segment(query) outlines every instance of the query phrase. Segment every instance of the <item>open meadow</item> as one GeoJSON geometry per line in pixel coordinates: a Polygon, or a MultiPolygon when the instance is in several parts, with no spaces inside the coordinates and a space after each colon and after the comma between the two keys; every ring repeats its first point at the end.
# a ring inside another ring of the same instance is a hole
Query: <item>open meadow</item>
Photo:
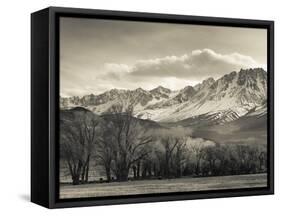
{"type": "Polygon", "coordinates": [[[61,184],[60,189],[60,198],[74,198],[90,197],[113,196],[156,193],[179,192],[197,191],[226,189],[245,188],[262,187],[266,187],[267,183],[267,174],[252,174],[248,175],[221,176],[211,177],[205,177],[195,178],[189,177],[173,179],[155,180],[140,180],[124,182],[98,183],[77,185],[65,184],[61,184]]]}

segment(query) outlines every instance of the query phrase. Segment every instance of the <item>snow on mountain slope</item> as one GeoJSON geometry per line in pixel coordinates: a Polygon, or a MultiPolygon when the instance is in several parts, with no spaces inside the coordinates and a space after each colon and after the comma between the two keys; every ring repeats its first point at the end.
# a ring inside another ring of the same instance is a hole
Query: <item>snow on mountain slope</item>
{"type": "Polygon", "coordinates": [[[261,117],[267,114],[267,105],[266,103],[258,107],[256,107],[249,111],[246,115],[247,116],[254,116],[261,117]]]}
{"type": "MultiPolygon", "coordinates": [[[[178,91],[174,91],[160,86],[149,91],[144,90],[140,88],[133,90],[121,90],[113,89],[102,94],[98,95],[89,95],[81,97],[60,98],[60,104],[61,108],[69,108],[77,106],[85,107],[98,114],[109,112],[111,107],[117,104],[122,105],[124,109],[130,105],[134,105],[134,113],[137,118],[148,119],[161,122],[175,122],[201,115],[210,120],[221,123],[232,121],[242,116],[257,113],[260,107],[266,103],[267,87],[267,73],[261,68],[242,70],[238,72],[231,72],[216,80],[212,78],[208,78],[201,83],[194,86],[188,86],[178,91]]],[[[266,112],[266,106],[262,109],[258,112],[266,112]]]]}
{"type": "Polygon", "coordinates": [[[158,105],[156,110],[149,107],[143,111],[150,113],[155,121],[173,122],[178,121],[195,116],[203,114],[219,112],[227,110],[230,110],[240,116],[247,114],[250,110],[263,104],[266,100],[267,88],[266,83],[267,81],[266,72],[261,69],[257,69],[242,70],[238,73],[234,72],[230,73],[215,81],[210,80],[207,82],[203,81],[194,95],[188,100],[181,103],[176,103],[166,108],[163,105],[162,110],[158,105]]]}

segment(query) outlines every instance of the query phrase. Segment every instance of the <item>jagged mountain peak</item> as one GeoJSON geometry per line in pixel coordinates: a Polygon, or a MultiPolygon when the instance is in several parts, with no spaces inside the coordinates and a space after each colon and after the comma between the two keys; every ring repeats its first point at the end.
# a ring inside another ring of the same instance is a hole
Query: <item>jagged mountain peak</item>
{"type": "Polygon", "coordinates": [[[215,79],[211,77],[208,78],[204,80],[203,80],[202,84],[205,86],[209,86],[213,84],[215,81],[215,79]]]}
{"type": "Polygon", "coordinates": [[[133,89],[135,90],[112,89],[104,93],[97,95],[92,94],[81,97],[64,98],[60,97],[61,107],[72,107],[81,106],[91,110],[97,114],[101,114],[109,111],[112,106],[117,103],[121,103],[125,107],[129,105],[134,105],[134,112],[136,117],[146,119],[169,122],[177,121],[204,114],[208,116],[212,113],[212,118],[224,119],[223,121],[231,120],[247,114],[252,108],[261,106],[267,99],[267,72],[261,68],[256,68],[252,69],[242,69],[237,72],[234,71],[224,75],[216,80],[211,77],[204,80],[200,83],[194,86],[187,86],[182,89],[177,91],[173,91],[167,88],[160,86],[148,91],[141,88],[133,89]]]}
{"type": "Polygon", "coordinates": [[[253,75],[260,74],[266,74],[266,72],[263,68],[259,67],[260,68],[251,68],[245,69],[241,68],[239,72],[240,73],[247,73],[248,75],[255,74],[253,75]]]}
{"type": "Polygon", "coordinates": [[[156,91],[160,92],[164,92],[168,93],[172,91],[171,90],[160,85],[159,86],[149,91],[151,92],[155,92],[156,91]]]}
{"type": "Polygon", "coordinates": [[[127,91],[123,89],[119,89],[116,88],[112,89],[106,92],[115,93],[119,93],[127,91]]]}
{"type": "Polygon", "coordinates": [[[180,91],[190,91],[195,89],[191,86],[187,86],[185,87],[180,91]]]}
{"type": "MultiPolygon", "coordinates": [[[[244,84],[252,85],[250,84],[255,83],[261,80],[262,81],[267,79],[267,75],[265,70],[261,68],[255,68],[253,69],[241,69],[238,74],[238,81],[237,81],[239,85],[246,85],[244,84]]],[[[264,82],[263,84],[265,84],[264,82]]]]}
{"type": "Polygon", "coordinates": [[[149,91],[156,99],[160,100],[161,98],[165,98],[165,99],[169,98],[169,97],[172,92],[171,90],[162,86],[159,86],[149,91]]]}
{"type": "Polygon", "coordinates": [[[237,76],[237,72],[235,71],[232,72],[228,74],[225,74],[224,76],[219,79],[222,80],[223,80],[227,82],[232,82],[235,77],[237,76]]]}
{"type": "Polygon", "coordinates": [[[176,100],[181,103],[182,102],[187,101],[193,97],[196,92],[194,88],[191,86],[187,86],[181,90],[180,91],[178,95],[176,96],[175,97],[176,100]]]}
{"type": "Polygon", "coordinates": [[[143,89],[139,87],[140,88],[138,88],[133,91],[140,92],[145,92],[147,91],[143,89]]]}
{"type": "Polygon", "coordinates": [[[194,86],[194,89],[197,91],[201,90],[201,89],[210,87],[211,85],[215,83],[215,79],[211,77],[208,78],[204,80],[200,83],[194,86]]]}

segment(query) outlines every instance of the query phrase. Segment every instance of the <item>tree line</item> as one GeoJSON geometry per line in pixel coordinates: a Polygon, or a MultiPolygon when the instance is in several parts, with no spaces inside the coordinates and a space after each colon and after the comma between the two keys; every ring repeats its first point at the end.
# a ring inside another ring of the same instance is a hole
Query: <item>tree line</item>
{"type": "Polygon", "coordinates": [[[151,129],[133,116],[133,106],[124,107],[120,105],[111,106],[110,114],[104,115],[105,122],[91,112],[83,109],[75,113],[68,112],[61,120],[60,129],[60,158],[66,165],[70,176],[74,185],[81,184],[89,182],[89,172],[94,169],[93,164],[102,168],[105,174],[107,182],[114,181],[126,181],[130,179],[150,179],[179,178],[183,176],[213,176],[257,173],[266,171],[266,167],[267,155],[265,146],[254,146],[242,144],[224,145],[200,138],[193,138],[186,134],[184,129],[151,129]]]}

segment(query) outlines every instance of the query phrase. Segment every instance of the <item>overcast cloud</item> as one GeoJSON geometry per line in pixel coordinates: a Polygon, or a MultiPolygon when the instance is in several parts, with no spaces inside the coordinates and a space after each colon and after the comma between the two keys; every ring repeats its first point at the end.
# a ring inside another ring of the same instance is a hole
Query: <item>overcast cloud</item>
{"type": "Polygon", "coordinates": [[[136,77],[140,79],[143,77],[155,77],[159,78],[168,77],[173,77],[183,79],[188,79],[196,81],[212,76],[212,77],[216,78],[230,72],[234,70],[240,70],[241,68],[260,67],[264,67],[264,66],[255,61],[252,57],[243,55],[238,53],[234,53],[223,55],[214,51],[210,49],[205,49],[201,50],[195,50],[190,53],[180,56],[168,56],[161,58],[142,60],[137,61],[133,66],[130,66],[125,64],[107,63],[104,69],[107,73],[105,77],[115,79],[121,79],[125,76],[136,77]]]}
{"type": "Polygon", "coordinates": [[[151,89],[160,85],[173,89],[179,89],[189,85],[194,85],[209,77],[218,78],[227,73],[240,70],[241,68],[260,67],[266,68],[266,30],[260,29],[237,28],[188,25],[133,22],[87,19],[63,18],[61,22],[61,60],[60,64],[61,84],[61,96],[67,96],[92,94],[98,94],[113,88],[128,89],[134,89],[140,87],[146,89],[151,89]]]}

